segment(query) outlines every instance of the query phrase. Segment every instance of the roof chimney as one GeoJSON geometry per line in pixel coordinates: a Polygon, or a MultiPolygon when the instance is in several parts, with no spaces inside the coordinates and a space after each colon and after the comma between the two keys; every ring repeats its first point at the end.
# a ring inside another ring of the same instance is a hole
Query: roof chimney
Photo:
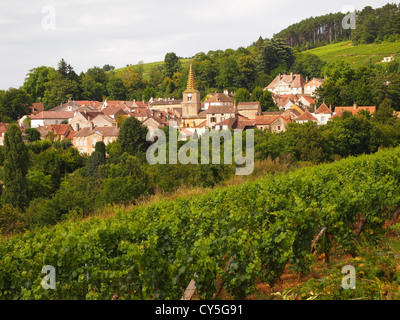
{"type": "Polygon", "coordinates": [[[353,109],[357,109],[357,106],[356,102],[354,102],[353,107],[353,109]]]}
{"type": "Polygon", "coordinates": [[[293,81],[293,72],[291,72],[290,75],[290,81],[293,81]]]}

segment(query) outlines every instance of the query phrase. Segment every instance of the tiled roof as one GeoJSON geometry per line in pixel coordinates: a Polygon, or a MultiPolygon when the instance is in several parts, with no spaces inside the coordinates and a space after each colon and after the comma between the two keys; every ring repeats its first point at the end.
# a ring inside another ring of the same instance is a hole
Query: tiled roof
{"type": "Polygon", "coordinates": [[[0,133],[5,133],[9,124],[7,123],[0,123],[0,133]]]}
{"type": "Polygon", "coordinates": [[[44,111],[44,107],[43,103],[33,103],[31,107],[30,107],[32,111],[33,114],[40,113],[38,112],[44,111]]]}
{"type": "Polygon", "coordinates": [[[99,115],[104,114],[103,112],[99,111],[82,111],[78,113],[83,114],[81,115],[85,117],[85,119],[90,120],[94,118],[99,115]]]}
{"type": "Polygon", "coordinates": [[[317,121],[317,120],[312,114],[307,111],[304,113],[296,119],[294,120],[297,121],[309,121],[309,120],[313,121],[317,121]]]}
{"type": "Polygon", "coordinates": [[[266,112],[262,112],[262,115],[280,115],[284,113],[284,111],[270,111],[266,112]]]}
{"type": "Polygon", "coordinates": [[[325,80],[326,79],[317,78],[313,78],[304,85],[306,86],[312,86],[314,85],[318,86],[323,84],[325,80]]]}
{"type": "Polygon", "coordinates": [[[138,107],[140,108],[144,108],[148,107],[149,104],[147,102],[143,101],[133,101],[132,106],[132,108],[138,107]]]}
{"type": "Polygon", "coordinates": [[[228,128],[233,129],[237,129],[242,130],[248,127],[254,127],[256,124],[256,120],[239,119],[238,117],[234,117],[223,120],[215,125],[218,126],[228,126],[228,128]]]}
{"type": "Polygon", "coordinates": [[[110,116],[110,115],[114,115],[122,110],[123,114],[128,114],[123,110],[127,107],[126,106],[110,107],[108,106],[102,110],[103,113],[110,116]]]}
{"type": "Polygon", "coordinates": [[[276,78],[265,88],[268,89],[274,89],[278,83],[282,81],[289,85],[290,88],[295,88],[304,87],[306,80],[299,74],[290,74],[288,75],[284,74],[282,75],[280,74],[276,76],[276,78]]]}
{"type": "Polygon", "coordinates": [[[70,125],[68,124],[54,124],[49,127],[48,131],[52,129],[56,135],[65,135],[68,130],[70,127],[70,125]]]}
{"type": "Polygon", "coordinates": [[[151,115],[152,111],[148,108],[135,108],[131,113],[133,116],[138,117],[149,117],[151,115]]]}
{"type": "Polygon", "coordinates": [[[111,101],[105,100],[103,103],[103,105],[107,105],[107,107],[132,107],[133,105],[133,101],[115,100],[109,100],[111,101]]]}
{"type": "Polygon", "coordinates": [[[237,106],[238,108],[238,110],[258,110],[260,107],[261,109],[260,102],[256,101],[258,102],[239,102],[237,106]]]}
{"type": "Polygon", "coordinates": [[[74,111],[43,111],[29,117],[32,119],[66,119],[73,118],[74,116],[74,111]]]}
{"type": "Polygon", "coordinates": [[[233,106],[217,106],[211,105],[206,111],[207,114],[234,114],[235,112],[235,107],[233,106]]]}
{"type": "Polygon", "coordinates": [[[64,138],[68,139],[73,139],[73,137],[77,131],[75,131],[71,130],[72,131],[69,131],[68,135],[64,138]]]}
{"type": "Polygon", "coordinates": [[[308,102],[311,104],[315,104],[315,100],[308,96],[304,96],[303,94],[302,98],[303,98],[308,102]]]}
{"type": "Polygon", "coordinates": [[[204,121],[202,122],[196,126],[194,127],[198,128],[201,128],[206,127],[207,121],[204,121]]]}
{"type": "Polygon", "coordinates": [[[257,116],[256,119],[256,124],[259,125],[268,125],[272,123],[279,117],[281,116],[277,115],[265,115],[267,116],[261,115],[263,116],[257,116]]]}
{"type": "Polygon", "coordinates": [[[100,114],[98,115],[89,121],[94,121],[96,119],[100,117],[101,118],[102,118],[107,121],[111,124],[115,123],[114,122],[114,119],[107,115],[103,114],[100,114]]]}
{"type": "Polygon", "coordinates": [[[215,102],[228,102],[232,103],[234,98],[229,95],[222,93],[214,93],[210,98],[205,101],[210,103],[215,102]]]}
{"type": "Polygon", "coordinates": [[[314,113],[319,114],[330,114],[332,113],[328,106],[324,103],[316,110],[316,112],[314,113]]]}
{"type": "Polygon", "coordinates": [[[77,132],[73,135],[73,138],[83,137],[87,137],[93,134],[97,133],[103,136],[118,136],[119,132],[120,129],[116,127],[96,127],[92,130],[90,127],[86,127],[81,130],[77,132]]]}
{"type": "Polygon", "coordinates": [[[349,106],[341,107],[343,106],[339,106],[335,108],[335,113],[340,113],[344,111],[349,111],[355,114],[360,110],[362,110],[369,111],[372,115],[376,110],[376,106],[349,106]]]}

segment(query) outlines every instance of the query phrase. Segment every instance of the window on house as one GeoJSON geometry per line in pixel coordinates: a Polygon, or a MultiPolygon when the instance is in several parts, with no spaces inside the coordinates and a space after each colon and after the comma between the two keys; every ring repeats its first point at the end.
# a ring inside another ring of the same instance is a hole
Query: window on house
{"type": "Polygon", "coordinates": [[[325,121],[325,117],[323,115],[321,118],[321,122],[324,122],[325,121]]]}
{"type": "Polygon", "coordinates": [[[279,126],[277,128],[279,132],[281,130],[281,126],[279,126]]]}
{"type": "Polygon", "coordinates": [[[216,122],[216,118],[215,117],[211,117],[210,121],[212,122],[216,122]]]}

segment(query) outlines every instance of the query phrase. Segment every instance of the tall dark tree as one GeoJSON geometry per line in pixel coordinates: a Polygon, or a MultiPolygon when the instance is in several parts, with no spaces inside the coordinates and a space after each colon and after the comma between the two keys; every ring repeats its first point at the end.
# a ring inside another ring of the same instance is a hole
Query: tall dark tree
{"type": "Polygon", "coordinates": [[[165,55],[164,64],[165,62],[165,76],[168,77],[172,78],[172,77],[174,73],[179,71],[180,69],[180,64],[178,56],[173,52],[170,52],[165,55]]]}
{"type": "Polygon", "coordinates": [[[142,124],[139,120],[134,117],[127,117],[124,121],[121,127],[117,141],[119,142],[121,146],[122,152],[126,152],[132,155],[137,156],[138,154],[145,153],[149,144],[146,140],[147,133],[148,131],[147,127],[142,124]]]}
{"type": "Polygon", "coordinates": [[[98,152],[101,156],[102,163],[105,163],[106,161],[106,147],[104,143],[105,142],[99,141],[95,143],[95,152],[98,152]]]}
{"type": "Polygon", "coordinates": [[[27,149],[22,139],[20,128],[15,124],[8,125],[8,127],[4,137],[4,153],[5,157],[4,164],[4,190],[1,198],[3,202],[21,208],[25,208],[28,203],[28,190],[26,178],[28,170],[29,157],[27,149]]]}

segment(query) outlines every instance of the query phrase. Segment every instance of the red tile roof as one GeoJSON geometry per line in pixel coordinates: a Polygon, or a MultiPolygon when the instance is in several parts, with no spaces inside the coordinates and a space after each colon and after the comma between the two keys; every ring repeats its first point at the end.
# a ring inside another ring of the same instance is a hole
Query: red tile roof
{"type": "Polygon", "coordinates": [[[43,111],[29,117],[32,119],[66,119],[73,118],[74,116],[74,111],[43,111]]]}
{"type": "Polygon", "coordinates": [[[354,105],[356,106],[344,106],[346,107],[339,106],[335,108],[335,113],[341,113],[344,111],[348,111],[353,113],[351,114],[355,114],[358,113],[359,110],[362,110],[369,111],[371,115],[372,114],[376,111],[376,106],[358,106],[354,105]]]}
{"type": "Polygon", "coordinates": [[[315,104],[315,100],[308,96],[303,96],[305,95],[301,96],[308,102],[311,104],[315,104]]]}
{"type": "Polygon", "coordinates": [[[299,74],[290,74],[288,75],[284,74],[282,75],[280,74],[276,76],[276,78],[265,88],[268,89],[274,89],[278,83],[282,81],[288,84],[290,88],[297,88],[302,87],[306,84],[306,80],[299,74]]]}
{"type": "Polygon", "coordinates": [[[312,85],[318,86],[322,85],[324,83],[325,79],[317,78],[312,78],[310,81],[305,84],[305,86],[314,86],[312,85]]]}
{"type": "Polygon", "coordinates": [[[116,127],[96,127],[93,129],[89,128],[91,127],[86,127],[81,130],[77,132],[73,135],[73,138],[83,137],[87,137],[93,134],[97,133],[103,136],[118,136],[120,129],[116,127]]]}
{"type": "Polygon", "coordinates": [[[239,102],[237,106],[238,110],[257,110],[261,108],[259,100],[255,102],[239,102]]]}
{"type": "Polygon", "coordinates": [[[58,135],[65,135],[68,130],[71,126],[68,124],[54,124],[49,127],[48,131],[52,129],[55,134],[58,135]]]}
{"type": "Polygon", "coordinates": [[[73,137],[77,131],[75,131],[71,130],[72,131],[69,131],[68,135],[64,138],[66,139],[73,139],[73,137]]]}
{"type": "Polygon", "coordinates": [[[127,107],[126,106],[110,107],[109,106],[104,109],[101,111],[105,114],[109,116],[114,115],[117,113],[122,111],[122,114],[128,114],[123,110],[127,107]]]}
{"type": "Polygon", "coordinates": [[[302,115],[295,119],[295,121],[317,121],[317,120],[312,114],[307,111],[306,112],[302,114],[302,115]]]}
{"type": "Polygon", "coordinates": [[[332,112],[328,106],[324,103],[316,110],[316,112],[314,113],[319,114],[332,114],[332,112]]]}

